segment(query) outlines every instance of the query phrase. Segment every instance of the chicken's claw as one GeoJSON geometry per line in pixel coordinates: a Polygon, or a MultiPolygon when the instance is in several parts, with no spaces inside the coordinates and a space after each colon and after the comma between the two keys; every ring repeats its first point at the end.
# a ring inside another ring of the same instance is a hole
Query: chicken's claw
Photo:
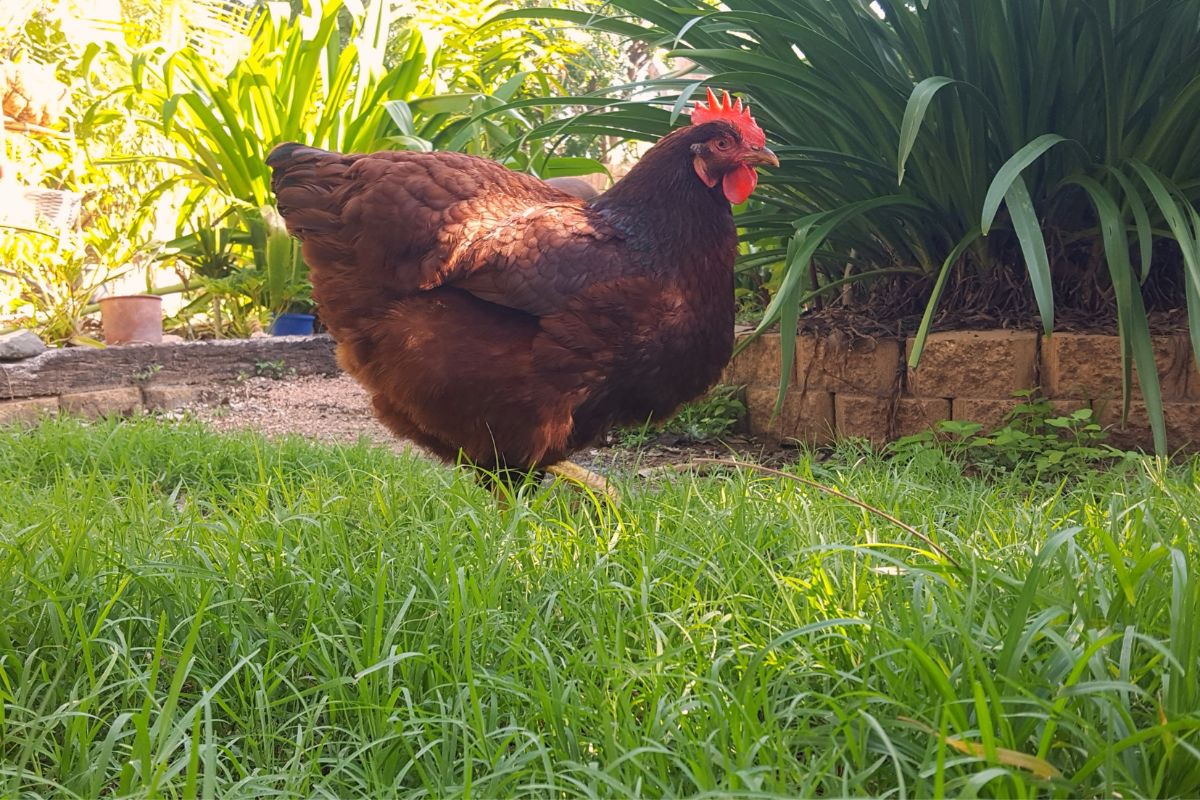
{"type": "Polygon", "coordinates": [[[545,468],[546,473],[594,491],[605,495],[615,503],[620,499],[619,492],[602,476],[570,461],[563,461],[545,468]]]}

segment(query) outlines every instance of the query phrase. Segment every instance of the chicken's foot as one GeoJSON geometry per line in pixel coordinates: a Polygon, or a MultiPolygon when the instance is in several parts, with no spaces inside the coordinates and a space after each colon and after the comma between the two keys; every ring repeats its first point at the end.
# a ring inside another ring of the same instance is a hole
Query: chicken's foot
{"type": "Polygon", "coordinates": [[[570,461],[563,461],[544,468],[546,473],[594,491],[605,495],[614,502],[619,502],[619,492],[602,476],[570,461]]]}

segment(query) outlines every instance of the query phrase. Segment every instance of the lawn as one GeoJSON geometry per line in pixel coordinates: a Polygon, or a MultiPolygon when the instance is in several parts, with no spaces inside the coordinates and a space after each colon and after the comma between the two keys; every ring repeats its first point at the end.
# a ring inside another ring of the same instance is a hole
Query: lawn
{"type": "Polygon", "coordinates": [[[213,434],[200,426],[140,421],[118,423],[46,422],[34,431],[0,431],[0,796],[539,796],[1195,796],[1200,790],[1200,586],[1198,461],[1167,468],[1149,460],[1051,485],[1020,477],[970,478],[934,450],[892,461],[847,446],[825,462],[802,457],[793,470],[879,507],[934,538],[959,567],[898,527],[858,507],[783,479],[744,472],[621,480],[623,502],[611,508],[562,487],[526,492],[503,508],[465,473],[383,450],[213,434]]]}

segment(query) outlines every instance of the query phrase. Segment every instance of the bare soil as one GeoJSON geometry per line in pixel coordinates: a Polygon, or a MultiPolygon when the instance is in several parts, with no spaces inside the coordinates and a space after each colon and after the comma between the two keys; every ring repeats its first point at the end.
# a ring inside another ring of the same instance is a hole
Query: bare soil
{"type": "MultiPolygon", "coordinates": [[[[187,409],[188,413],[218,431],[251,430],[272,438],[297,435],[317,441],[350,443],[365,439],[371,443],[402,451],[422,452],[413,443],[396,439],[373,415],[367,393],[347,375],[326,378],[313,376],[282,380],[260,377],[250,378],[230,387],[218,404],[197,404],[187,409]]],[[[675,435],[665,434],[638,448],[622,447],[614,434],[605,442],[576,453],[572,460],[581,465],[600,472],[649,472],[669,465],[686,463],[695,458],[732,458],[762,464],[782,464],[794,459],[795,451],[738,434],[703,442],[694,442],[675,435]]]]}
{"type": "Polygon", "coordinates": [[[372,442],[392,446],[397,444],[395,438],[373,417],[368,396],[349,376],[328,377],[311,376],[282,380],[260,377],[249,378],[231,386],[220,404],[192,406],[192,415],[219,431],[252,430],[270,437],[293,435],[329,442],[355,442],[364,437],[372,442]]]}

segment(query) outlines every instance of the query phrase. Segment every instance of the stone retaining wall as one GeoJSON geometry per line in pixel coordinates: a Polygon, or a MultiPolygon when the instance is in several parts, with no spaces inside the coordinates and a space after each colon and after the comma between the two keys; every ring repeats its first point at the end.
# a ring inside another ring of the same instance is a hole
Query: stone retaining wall
{"type": "MultiPolygon", "coordinates": [[[[840,336],[798,336],[796,364],[781,413],[772,419],[780,367],[780,335],[768,334],[751,343],[729,366],[723,381],[745,386],[750,428],[755,435],[825,444],[837,436],[864,437],[878,444],[926,429],[941,420],[969,420],[994,428],[1019,401],[1012,393],[1022,390],[1038,390],[1063,413],[1086,407],[1094,409],[1098,422],[1111,427],[1109,439],[1119,446],[1151,448],[1152,440],[1141,392],[1135,388],[1127,425],[1121,425],[1121,367],[1119,339],[1114,336],[1060,332],[1045,338],[1031,331],[937,332],[929,336],[917,371],[905,366],[913,342],[895,339],[862,340],[850,343],[840,336]]],[[[1186,336],[1155,338],[1154,345],[1162,386],[1169,444],[1172,449],[1200,450],[1200,377],[1186,336]]]]}
{"type": "Polygon", "coordinates": [[[281,377],[288,375],[334,375],[340,372],[334,356],[334,344],[330,336],[297,336],[189,342],[174,344],[124,346],[99,349],[81,347],[50,350],[38,356],[14,363],[0,363],[0,423],[36,420],[39,416],[61,412],[90,417],[174,408],[218,395],[221,384],[258,375],[281,377]]]}
{"type": "MultiPolygon", "coordinates": [[[[1120,351],[1117,337],[1059,332],[1049,339],[1026,331],[937,332],[928,338],[918,371],[905,367],[912,340],[885,339],[848,341],[842,336],[798,336],[796,362],[782,412],[772,419],[780,367],[780,336],[768,333],[751,343],[728,367],[722,382],[745,386],[751,433],[769,438],[827,443],[837,436],[864,437],[878,444],[929,428],[943,419],[968,420],[995,427],[1019,401],[1012,394],[1023,389],[1040,390],[1063,413],[1090,406],[1101,423],[1112,427],[1111,440],[1121,446],[1150,448],[1151,440],[1145,406],[1135,388],[1127,425],[1120,426],[1120,351]]],[[[332,338],[317,336],[208,341],[146,346],[56,349],[23,361],[0,364],[0,423],[34,420],[42,415],[61,412],[88,416],[168,409],[220,396],[222,384],[257,375],[338,375],[332,338]]],[[[1186,337],[1159,337],[1153,341],[1161,379],[1169,442],[1173,449],[1200,450],[1200,378],[1186,337]]]]}

